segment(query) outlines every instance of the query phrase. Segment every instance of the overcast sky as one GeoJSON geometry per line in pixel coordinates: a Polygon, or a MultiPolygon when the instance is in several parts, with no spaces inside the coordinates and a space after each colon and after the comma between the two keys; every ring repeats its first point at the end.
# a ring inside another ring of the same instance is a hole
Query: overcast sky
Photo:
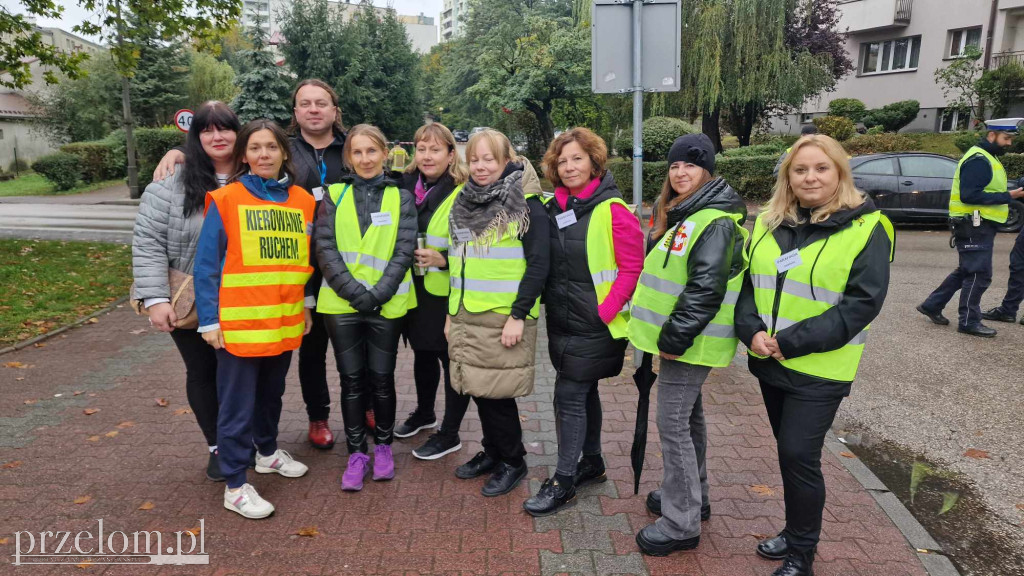
{"type": "MultiPolygon", "coordinates": [[[[443,0],[373,0],[373,4],[377,6],[392,5],[400,14],[417,15],[422,12],[425,16],[435,17],[435,25],[440,26],[439,17],[443,4],[443,0]]],[[[48,19],[38,19],[38,25],[47,27],[51,26],[70,31],[75,24],[89,18],[90,13],[80,8],[77,2],[73,0],[58,0],[57,4],[63,6],[64,10],[62,18],[58,20],[48,19]]],[[[16,0],[0,0],[0,4],[15,13],[24,13],[24,7],[16,0]]]]}

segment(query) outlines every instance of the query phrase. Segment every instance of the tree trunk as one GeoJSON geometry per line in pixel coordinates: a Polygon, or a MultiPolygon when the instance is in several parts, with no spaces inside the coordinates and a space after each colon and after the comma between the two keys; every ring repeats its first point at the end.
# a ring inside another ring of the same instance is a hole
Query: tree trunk
{"type": "Polygon", "coordinates": [[[705,113],[702,117],[702,132],[709,137],[714,145],[716,153],[722,151],[722,146],[720,130],[720,121],[721,109],[717,105],[714,110],[705,113]]]}
{"type": "Polygon", "coordinates": [[[129,78],[122,76],[122,98],[127,160],[127,173],[130,198],[136,199],[141,197],[136,162],[136,157],[135,146],[132,128],[133,121],[131,111],[129,78]]]}
{"type": "Polygon", "coordinates": [[[740,146],[749,146],[752,133],[757,119],[760,114],[760,107],[754,103],[748,102],[740,108],[734,108],[736,115],[734,121],[736,128],[736,134],[740,146]]]}

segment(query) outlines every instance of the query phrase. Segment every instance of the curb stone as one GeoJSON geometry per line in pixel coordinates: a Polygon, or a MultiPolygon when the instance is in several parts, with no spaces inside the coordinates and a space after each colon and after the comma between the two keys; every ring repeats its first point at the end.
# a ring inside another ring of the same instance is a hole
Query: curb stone
{"type": "Polygon", "coordinates": [[[48,339],[74,328],[84,324],[91,319],[111,312],[119,308],[128,301],[129,297],[125,296],[116,300],[106,307],[71,323],[60,327],[55,330],[37,336],[17,343],[11,346],[0,349],[0,355],[20,350],[34,344],[48,339]]]}
{"type": "Polygon", "coordinates": [[[843,466],[863,487],[873,498],[908,541],[917,551],[917,555],[930,576],[962,576],[945,554],[940,544],[934,540],[931,536],[903,504],[867,466],[858,458],[849,458],[841,456],[841,452],[849,452],[848,448],[838,440],[834,433],[830,430],[826,437],[825,446],[843,466]]]}

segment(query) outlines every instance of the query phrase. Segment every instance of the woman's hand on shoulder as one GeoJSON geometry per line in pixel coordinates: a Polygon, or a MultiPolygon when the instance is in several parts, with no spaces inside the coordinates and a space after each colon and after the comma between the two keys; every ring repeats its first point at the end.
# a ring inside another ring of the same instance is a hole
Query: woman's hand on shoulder
{"type": "Polygon", "coordinates": [[[185,160],[185,153],[176,149],[172,149],[165,154],[158,164],[153,175],[153,181],[160,181],[174,174],[176,166],[176,164],[184,164],[185,160]]]}

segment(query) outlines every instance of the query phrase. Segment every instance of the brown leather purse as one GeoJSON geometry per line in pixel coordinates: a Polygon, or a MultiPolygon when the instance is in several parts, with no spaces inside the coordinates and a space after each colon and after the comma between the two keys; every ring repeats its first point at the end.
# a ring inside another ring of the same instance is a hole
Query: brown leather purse
{"type": "MultiPolygon", "coordinates": [[[[177,318],[174,328],[187,329],[194,329],[198,327],[198,318],[195,306],[195,297],[193,281],[193,276],[169,267],[168,279],[171,294],[170,302],[177,318]]],[[[130,304],[137,314],[148,316],[148,312],[143,305],[143,300],[136,297],[136,286],[134,281],[130,289],[130,304]]]]}

